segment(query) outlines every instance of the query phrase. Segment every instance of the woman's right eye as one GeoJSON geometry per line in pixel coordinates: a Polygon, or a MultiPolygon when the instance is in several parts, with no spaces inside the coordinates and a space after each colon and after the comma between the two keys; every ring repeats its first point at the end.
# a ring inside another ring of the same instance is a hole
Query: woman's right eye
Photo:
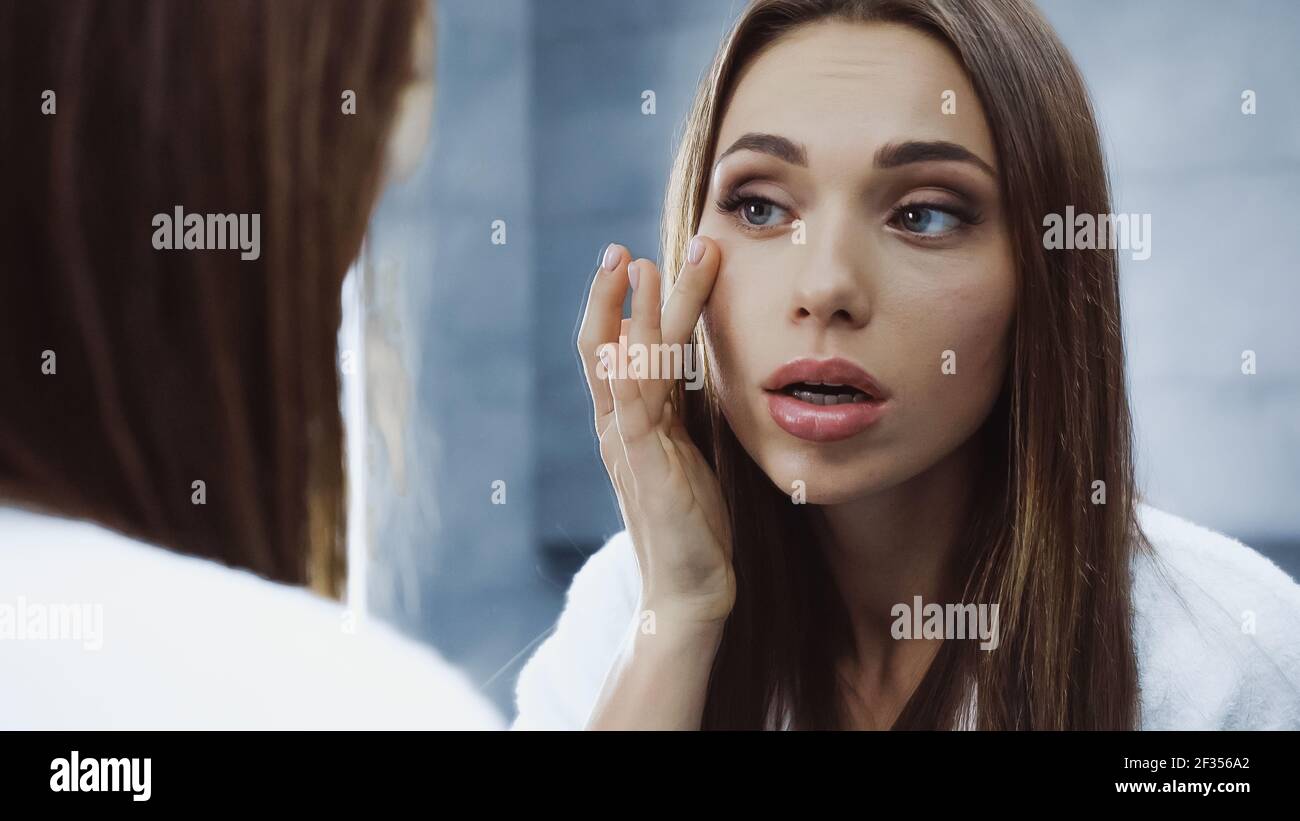
{"type": "Polygon", "coordinates": [[[750,199],[741,206],[741,216],[747,223],[757,226],[765,226],[777,222],[779,215],[784,213],[784,209],[769,201],[758,199],[750,199]]]}
{"type": "Polygon", "coordinates": [[[719,210],[733,215],[742,228],[753,229],[771,228],[787,220],[789,216],[788,210],[765,198],[752,196],[734,196],[719,203],[719,210]]]}

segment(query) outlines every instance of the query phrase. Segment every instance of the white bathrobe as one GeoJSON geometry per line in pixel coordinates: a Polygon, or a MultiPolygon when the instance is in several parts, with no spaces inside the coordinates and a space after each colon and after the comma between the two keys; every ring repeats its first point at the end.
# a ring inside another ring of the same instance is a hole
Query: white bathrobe
{"type": "MultiPolygon", "coordinates": [[[[1300,586],[1272,562],[1240,542],[1144,504],[1138,507],[1139,521],[1156,551],[1157,559],[1138,558],[1133,566],[1134,634],[1139,663],[1141,729],[1300,729],[1300,586]]],[[[635,631],[640,584],[637,562],[629,535],[623,530],[587,560],[571,584],[564,609],[555,628],[525,666],[517,682],[515,729],[576,729],[584,726],[622,641],[635,631]]]]}
{"type": "Polygon", "coordinates": [[[0,729],[502,729],[505,722],[469,681],[431,648],[302,588],[271,582],[252,574],[129,539],[95,525],[0,508],[0,729]]]}

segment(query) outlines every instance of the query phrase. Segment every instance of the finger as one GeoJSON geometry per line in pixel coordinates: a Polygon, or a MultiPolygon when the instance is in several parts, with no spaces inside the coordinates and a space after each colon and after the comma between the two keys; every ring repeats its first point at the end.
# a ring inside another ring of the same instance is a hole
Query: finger
{"type": "Polygon", "coordinates": [[[600,345],[617,340],[622,318],[622,307],[628,286],[627,266],[630,256],[622,245],[610,244],[602,256],[592,280],[577,341],[579,356],[592,399],[598,427],[601,418],[613,412],[613,402],[597,364],[597,351],[600,345]]]}
{"type": "Polygon", "coordinates": [[[597,379],[595,385],[590,386],[596,411],[595,425],[597,437],[603,441],[607,430],[615,428],[613,411],[614,401],[610,381],[606,376],[613,371],[616,365],[608,358],[615,354],[613,350],[613,343],[607,343],[598,350],[597,356],[602,362],[602,370],[597,379]],[[607,409],[602,413],[601,408],[607,409]]]}
{"type": "MultiPolygon", "coordinates": [[[[599,353],[610,391],[613,397],[614,410],[617,414],[619,402],[629,405],[633,403],[640,404],[642,399],[640,382],[633,373],[632,358],[620,343],[607,343],[601,346],[599,353]]],[[[621,340],[626,336],[629,319],[623,319],[621,340]]],[[[623,414],[628,415],[632,409],[626,408],[623,414]]]]}
{"type": "Polygon", "coordinates": [[[675,282],[665,302],[661,323],[661,333],[664,342],[670,344],[686,344],[690,339],[716,281],[721,256],[720,249],[712,239],[699,235],[692,240],[692,245],[699,243],[697,262],[691,262],[692,248],[688,246],[687,260],[675,282]]]}
{"type": "Polygon", "coordinates": [[[673,374],[669,352],[664,350],[661,341],[661,320],[662,302],[660,297],[662,277],[658,267],[649,259],[637,259],[629,270],[629,278],[634,281],[631,330],[629,337],[630,364],[637,365],[631,372],[640,379],[640,389],[649,419],[657,425],[662,414],[662,403],[672,385],[673,374]]]}
{"type": "Polygon", "coordinates": [[[641,258],[629,264],[628,276],[633,288],[631,319],[629,342],[642,344],[648,346],[656,344],[660,341],[661,288],[660,273],[656,265],[650,260],[641,258]]]}
{"type": "Polygon", "coordinates": [[[642,396],[639,381],[629,374],[623,375],[616,371],[610,374],[610,383],[614,399],[614,416],[620,438],[623,444],[626,462],[637,488],[648,482],[651,488],[662,484],[669,468],[667,456],[657,430],[642,396]]]}
{"type": "MultiPolygon", "coordinates": [[[[629,326],[628,337],[628,369],[631,376],[644,381],[659,373],[658,364],[650,359],[659,352],[659,267],[649,260],[642,259],[631,262],[628,266],[628,278],[632,285],[632,321],[629,326]]],[[[658,421],[659,408],[657,404],[647,408],[653,421],[658,421]]]]}
{"type": "Polygon", "coordinates": [[[621,477],[626,470],[625,465],[625,451],[617,429],[617,425],[613,423],[613,414],[610,415],[610,424],[598,436],[599,449],[602,461],[608,473],[615,490],[621,497],[624,493],[621,477]]]}
{"type": "MultiPolygon", "coordinates": [[[[598,427],[602,429],[609,419],[613,418],[620,401],[626,404],[641,403],[641,390],[637,379],[633,376],[625,346],[619,342],[607,342],[600,346],[597,353],[597,358],[600,363],[599,373],[604,376],[605,390],[611,397],[611,412],[605,417],[597,418],[598,427]]],[[[629,319],[622,319],[620,329],[620,341],[626,338],[629,319]]]]}

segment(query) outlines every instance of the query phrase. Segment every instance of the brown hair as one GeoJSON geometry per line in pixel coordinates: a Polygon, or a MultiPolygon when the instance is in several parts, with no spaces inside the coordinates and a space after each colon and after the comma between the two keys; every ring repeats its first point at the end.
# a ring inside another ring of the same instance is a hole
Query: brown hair
{"type": "MultiPolygon", "coordinates": [[[[1072,205],[1081,213],[1108,213],[1110,195],[1095,121],[1080,74],[1050,27],[1026,1],[1002,0],[968,3],[941,0],[755,0],[743,11],[705,76],[685,127],[666,201],[662,242],[663,270],[677,272],[702,215],[720,122],[740,71],[765,48],[797,27],[824,20],[904,23],[945,43],[964,67],[983,105],[996,147],[1001,187],[1018,276],[1013,354],[1002,395],[978,434],[985,463],[956,574],[963,602],[999,603],[1001,643],[992,653],[973,650],[974,642],[946,642],[893,726],[897,728],[1070,729],[1132,729],[1138,722],[1137,665],[1131,626],[1130,566],[1134,550],[1150,549],[1138,524],[1115,251],[1045,251],[1041,239],[1042,218],[1072,205]],[[1106,504],[1092,504],[1093,481],[1105,482],[1106,504]]],[[[740,446],[721,413],[712,374],[706,374],[706,390],[677,393],[690,431],[718,473],[731,514],[738,593],[711,676],[704,717],[705,728],[769,727],[785,716],[795,728],[835,728],[846,724],[836,663],[853,652],[847,612],[821,552],[801,548],[814,528],[804,507],[791,505],[740,446]]],[[[702,325],[694,343],[708,346],[702,325]]]]}
{"type": "Polygon", "coordinates": [[[311,0],[172,2],[168,0],[63,0],[55,4],[0,0],[0,130],[9,192],[0,213],[5,273],[0,279],[0,351],[6,400],[0,404],[0,498],[61,515],[93,520],[137,538],[338,596],[344,572],[344,478],[336,353],[343,277],[358,253],[383,179],[384,149],[401,93],[412,78],[414,33],[429,5],[421,0],[311,0]],[[187,213],[261,214],[261,257],[242,261],[238,250],[154,250],[152,217],[178,207],[187,213]],[[356,115],[341,112],[344,89],[356,94],[356,115]],[[42,113],[44,90],[54,91],[55,114],[42,113]],[[195,481],[205,482],[206,504],[192,503],[195,481]],[[55,373],[41,372],[46,350],[54,353],[55,373]]]}

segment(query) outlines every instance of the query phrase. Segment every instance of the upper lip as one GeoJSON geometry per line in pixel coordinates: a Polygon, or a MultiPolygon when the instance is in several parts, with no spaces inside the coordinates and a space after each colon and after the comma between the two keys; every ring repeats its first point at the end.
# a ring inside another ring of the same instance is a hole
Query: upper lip
{"type": "Polygon", "coordinates": [[[829,385],[846,385],[857,389],[875,399],[882,400],[888,398],[889,392],[865,370],[851,361],[837,357],[826,359],[799,358],[780,366],[762,384],[764,390],[777,391],[796,383],[819,383],[829,385]]]}

